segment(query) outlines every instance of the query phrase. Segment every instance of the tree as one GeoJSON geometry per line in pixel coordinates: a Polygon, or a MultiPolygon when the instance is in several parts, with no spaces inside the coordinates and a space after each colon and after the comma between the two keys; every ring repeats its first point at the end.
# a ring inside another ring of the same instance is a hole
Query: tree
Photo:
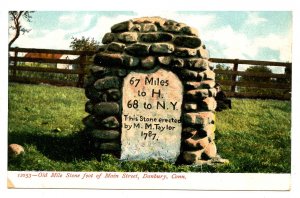
{"type": "Polygon", "coordinates": [[[80,38],[81,39],[72,37],[71,39],[72,39],[70,46],[70,48],[71,48],[76,51],[96,51],[100,45],[100,43],[93,38],[86,38],[83,36],[80,38]]]}
{"type": "MultiPolygon", "coordinates": [[[[242,92],[249,92],[258,94],[269,95],[280,94],[280,90],[278,93],[278,90],[266,88],[261,88],[256,86],[254,87],[241,87],[240,90],[242,92]]],[[[272,83],[274,81],[271,77],[267,76],[242,76],[240,79],[240,81],[244,82],[248,82],[251,84],[263,83],[264,84],[272,83]]],[[[245,71],[245,72],[250,73],[271,74],[272,74],[272,70],[270,68],[263,66],[250,66],[245,71]]]]}
{"type": "MultiPolygon", "coordinates": [[[[251,66],[244,71],[246,72],[253,73],[257,73],[272,74],[272,70],[270,68],[263,66],[251,66]]],[[[271,81],[271,77],[264,77],[248,76],[243,76],[241,79],[241,81],[245,81],[260,82],[269,82],[271,81]]]]}
{"type": "MultiPolygon", "coordinates": [[[[85,38],[83,35],[80,39],[78,38],[71,37],[72,40],[70,44],[70,48],[72,48],[72,50],[79,51],[95,51],[100,47],[100,43],[93,38],[85,38]]],[[[86,62],[90,62],[91,63],[93,62],[92,58],[94,57],[92,56],[86,56],[85,59],[86,62]]],[[[86,74],[89,70],[89,67],[85,67],[85,72],[86,74]]],[[[73,68],[77,68],[79,66],[77,65],[73,65],[73,68]]]]}
{"type": "Polygon", "coordinates": [[[31,22],[32,16],[30,15],[34,12],[32,11],[9,11],[9,17],[11,24],[9,28],[13,30],[14,31],[14,35],[12,39],[9,42],[9,48],[11,47],[14,42],[18,39],[21,33],[23,33],[24,34],[29,32],[31,30],[24,27],[23,27],[22,23],[22,19],[26,20],[27,22],[31,22]]]}
{"type": "MultiPolygon", "coordinates": [[[[228,74],[224,74],[220,73],[222,74],[217,74],[216,77],[216,81],[229,80],[230,80],[230,76],[232,75],[228,74]]],[[[230,71],[230,68],[226,65],[218,63],[215,68],[215,70],[224,71],[230,71]]]]}
{"type": "Polygon", "coordinates": [[[216,76],[215,81],[220,84],[222,90],[224,91],[228,91],[230,90],[230,86],[222,84],[225,82],[223,81],[229,81],[231,78],[230,70],[231,72],[231,70],[229,66],[227,65],[218,63],[217,65],[216,63],[215,70],[216,76]]]}

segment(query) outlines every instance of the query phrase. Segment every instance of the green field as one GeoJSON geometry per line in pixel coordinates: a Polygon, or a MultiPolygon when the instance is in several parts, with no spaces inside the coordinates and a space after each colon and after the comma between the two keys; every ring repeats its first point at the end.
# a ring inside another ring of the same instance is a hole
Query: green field
{"type": "Polygon", "coordinates": [[[291,101],[232,99],[233,109],[217,113],[216,129],[216,144],[220,155],[224,158],[229,159],[230,163],[225,165],[209,166],[205,165],[199,166],[174,165],[164,161],[156,160],[150,160],[131,162],[124,162],[111,155],[106,154],[101,156],[90,149],[89,142],[81,132],[84,128],[81,120],[87,115],[84,110],[86,99],[83,89],[66,87],[58,87],[46,85],[27,85],[10,83],[8,91],[9,102],[8,127],[8,144],[17,143],[25,147],[25,154],[15,157],[8,157],[8,170],[71,171],[85,171],[152,172],[213,172],[236,173],[291,173],[291,101]]]}

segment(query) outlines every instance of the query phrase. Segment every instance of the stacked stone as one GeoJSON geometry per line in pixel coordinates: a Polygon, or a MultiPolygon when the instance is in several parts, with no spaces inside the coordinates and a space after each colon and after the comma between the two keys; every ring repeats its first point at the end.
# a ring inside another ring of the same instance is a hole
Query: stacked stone
{"type": "Polygon", "coordinates": [[[122,102],[122,88],[123,80],[126,75],[132,71],[154,70],[160,67],[172,71],[182,80],[184,87],[184,92],[182,110],[182,118],[183,124],[181,157],[185,163],[191,164],[209,160],[215,157],[217,152],[214,141],[215,119],[214,111],[216,107],[216,102],[213,97],[216,95],[215,84],[215,74],[212,69],[208,60],[208,53],[198,36],[198,32],[194,29],[182,23],[157,17],[146,17],[131,20],[116,24],[111,27],[111,32],[104,35],[102,42],[103,44],[95,55],[94,60],[94,65],[90,70],[90,74],[86,80],[85,87],[86,95],[89,100],[86,104],[86,110],[90,115],[84,119],[84,123],[89,134],[95,143],[95,146],[102,152],[116,152],[120,151],[121,116],[122,112],[121,106],[122,102]]]}

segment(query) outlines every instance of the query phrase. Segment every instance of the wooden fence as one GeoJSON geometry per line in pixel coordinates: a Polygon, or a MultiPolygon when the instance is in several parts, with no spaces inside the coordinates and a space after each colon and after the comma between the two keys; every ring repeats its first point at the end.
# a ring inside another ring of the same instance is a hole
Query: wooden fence
{"type": "Polygon", "coordinates": [[[214,63],[225,64],[232,64],[232,70],[220,70],[216,69],[214,70],[217,75],[231,76],[226,78],[228,80],[215,80],[223,86],[230,86],[230,89],[226,91],[227,97],[250,98],[255,98],[276,99],[287,100],[291,99],[291,85],[292,67],[292,63],[280,62],[265,61],[249,60],[231,59],[227,59],[211,58],[210,61],[214,63]],[[285,72],[282,74],[267,73],[261,72],[256,72],[238,71],[238,67],[243,64],[252,66],[271,67],[283,67],[285,72]],[[258,82],[254,80],[261,78],[268,78],[273,80],[266,82],[258,82]],[[252,81],[239,80],[244,77],[252,77],[252,81]],[[256,91],[247,91],[247,89],[251,88],[256,91]],[[242,91],[241,92],[241,88],[246,88],[246,91],[242,91]],[[238,87],[240,90],[237,90],[238,87]]]}
{"type": "MultiPolygon", "coordinates": [[[[87,58],[95,53],[92,51],[82,51],[64,50],[42,49],[16,48],[10,48],[9,63],[9,82],[32,83],[44,83],[56,85],[69,86],[83,87],[84,78],[86,65],[90,64],[87,58]],[[32,58],[19,55],[22,53],[41,53],[48,54],[75,55],[78,57],[73,59],[49,58],[50,57],[42,58],[32,58]],[[38,75],[32,76],[21,75],[23,71],[31,73],[29,74],[39,73],[69,75],[73,75],[72,80],[63,78],[55,79],[38,77],[38,75]],[[79,66],[75,69],[60,69],[53,67],[36,67],[27,65],[24,63],[67,64],[79,66]]],[[[232,70],[221,70],[215,69],[216,76],[227,76],[226,80],[215,79],[215,80],[223,86],[229,86],[230,88],[225,91],[228,97],[251,98],[265,98],[289,100],[291,97],[291,78],[292,64],[290,63],[263,61],[250,60],[228,59],[211,58],[210,61],[214,63],[225,64],[232,64],[232,70]],[[284,67],[286,72],[284,74],[262,73],[258,73],[239,71],[238,68],[240,64],[266,66],[277,66],[284,67]],[[239,79],[247,76],[248,77],[263,78],[269,78],[274,80],[271,82],[239,81],[239,79]],[[254,88],[262,90],[279,90],[276,92],[262,92],[242,90],[241,88],[254,88]]]]}
{"type": "Polygon", "coordinates": [[[94,51],[82,51],[64,50],[42,49],[16,48],[10,48],[9,50],[10,54],[9,59],[9,81],[13,82],[28,83],[44,83],[56,85],[69,86],[73,86],[82,87],[85,73],[85,66],[89,64],[88,57],[94,54],[94,51]],[[77,75],[76,81],[72,81],[67,79],[55,79],[35,77],[27,77],[23,75],[18,75],[18,71],[25,71],[35,73],[46,73],[63,74],[67,75],[70,74],[77,75]],[[36,58],[30,57],[20,56],[21,53],[49,54],[72,55],[76,55],[78,58],[71,59],[63,58],[65,59],[44,57],[40,58],[34,57],[36,58]],[[26,63],[30,63],[63,64],[75,65],[79,66],[75,69],[63,69],[47,67],[40,67],[26,66],[25,62],[26,63]]]}

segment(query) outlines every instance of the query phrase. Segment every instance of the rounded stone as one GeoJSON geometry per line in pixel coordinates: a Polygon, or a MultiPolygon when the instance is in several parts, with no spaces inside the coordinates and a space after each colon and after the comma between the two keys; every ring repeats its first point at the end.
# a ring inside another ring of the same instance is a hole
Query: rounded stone
{"type": "Polygon", "coordinates": [[[94,58],[94,63],[97,65],[103,65],[117,67],[122,65],[122,56],[120,54],[112,53],[111,53],[100,52],[96,54],[94,58]]]}
{"type": "Polygon", "coordinates": [[[186,48],[179,47],[175,48],[175,50],[174,55],[180,57],[192,57],[197,55],[197,51],[196,49],[186,48]]]}
{"type": "Polygon", "coordinates": [[[205,79],[208,80],[213,80],[214,82],[215,78],[215,72],[211,70],[205,70],[203,73],[205,79]]]}
{"type": "Polygon", "coordinates": [[[108,98],[108,100],[116,101],[120,99],[121,97],[121,93],[119,89],[110,89],[106,91],[108,98]]]}
{"type": "Polygon", "coordinates": [[[113,42],[115,38],[114,34],[112,33],[106,33],[103,38],[102,41],[103,44],[107,44],[113,42]]]}
{"type": "Polygon", "coordinates": [[[116,72],[117,76],[121,77],[125,77],[127,74],[127,70],[125,69],[117,69],[116,72]]]}
{"type": "Polygon", "coordinates": [[[198,125],[202,125],[203,127],[209,124],[210,124],[214,123],[215,119],[215,116],[213,112],[196,112],[192,113],[184,113],[183,115],[183,119],[186,124],[198,125]]]}
{"type": "Polygon", "coordinates": [[[206,148],[205,148],[204,152],[209,158],[213,158],[216,157],[217,153],[217,149],[215,144],[214,142],[210,142],[206,148]]]}
{"type": "Polygon", "coordinates": [[[205,45],[201,45],[199,49],[197,50],[199,50],[199,54],[201,58],[208,59],[210,58],[209,53],[210,52],[206,49],[205,45]]]}
{"type": "Polygon", "coordinates": [[[174,50],[174,46],[172,44],[166,43],[153,43],[151,46],[151,52],[158,54],[169,54],[173,52],[174,50]]]}
{"type": "Polygon", "coordinates": [[[198,76],[197,74],[198,79],[205,80],[205,76],[203,72],[198,72],[198,76]]]}
{"type": "Polygon", "coordinates": [[[135,32],[125,32],[118,35],[118,40],[123,42],[126,43],[132,43],[137,42],[138,34],[135,32]]]}
{"type": "Polygon", "coordinates": [[[173,58],[172,61],[172,66],[176,68],[183,68],[185,63],[183,59],[179,58],[173,58]]]}
{"type": "Polygon", "coordinates": [[[127,66],[128,67],[134,67],[138,66],[140,60],[139,59],[139,58],[132,56],[124,55],[123,58],[123,65],[127,66]]]}
{"type": "Polygon", "coordinates": [[[199,58],[199,59],[196,60],[198,61],[195,61],[192,67],[196,68],[200,70],[209,70],[210,68],[210,62],[206,59],[199,58]]]}
{"type": "Polygon", "coordinates": [[[120,136],[120,132],[115,130],[102,130],[96,129],[92,131],[91,132],[91,136],[98,139],[105,140],[112,140],[116,139],[120,136]]]}
{"type": "Polygon", "coordinates": [[[203,129],[203,132],[204,130],[209,138],[213,133],[214,135],[214,133],[216,129],[216,128],[215,124],[208,124],[210,125],[206,125],[203,129]]]}
{"type": "Polygon", "coordinates": [[[191,80],[200,80],[202,79],[198,79],[198,72],[192,70],[184,69],[180,71],[182,72],[180,73],[182,78],[184,79],[191,80]]]}
{"type": "Polygon", "coordinates": [[[85,126],[89,128],[96,128],[95,117],[96,116],[91,115],[87,115],[89,116],[85,117],[82,121],[85,126]]]}
{"type": "Polygon", "coordinates": [[[186,98],[192,100],[197,100],[205,98],[211,96],[209,90],[207,89],[193,89],[195,90],[190,90],[186,92],[186,98]]]}
{"type": "Polygon", "coordinates": [[[135,56],[145,56],[149,54],[150,47],[151,45],[144,44],[138,43],[134,43],[136,44],[132,44],[126,47],[125,50],[128,54],[135,56]]]}
{"type": "Polygon", "coordinates": [[[90,99],[88,102],[87,100],[85,107],[85,111],[88,113],[92,113],[93,111],[94,105],[92,101],[90,99]]]}
{"type": "Polygon", "coordinates": [[[171,20],[167,20],[163,25],[162,27],[164,31],[170,32],[179,33],[182,27],[186,26],[185,24],[176,22],[176,21],[171,20]]]}
{"type": "Polygon", "coordinates": [[[102,77],[108,72],[106,68],[105,67],[97,66],[92,66],[91,68],[90,66],[90,71],[93,76],[97,78],[101,78],[102,77]]]}
{"type": "Polygon", "coordinates": [[[183,128],[182,133],[182,137],[183,139],[187,139],[193,136],[197,133],[197,129],[190,127],[185,127],[187,128],[183,128]]]}
{"type": "Polygon", "coordinates": [[[116,32],[122,32],[129,31],[133,26],[133,24],[131,20],[130,21],[126,21],[116,24],[111,27],[111,31],[115,33],[116,32]]]}
{"type": "Polygon", "coordinates": [[[183,151],[182,156],[185,162],[185,163],[190,164],[192,164],[198,161],[200,157],[203,152],[203,150],[198,150],[196,151],[183,151]]]}
{"type": "Polygon", "coordinates": [[[209,96],[212,97],[216,97],[217,93],[217,90],[214,88],[212,88],[208,90],[209,92],[209,96]]]}
{"type": "Polygon", "coordinates": [[[209,143],[208,138],[208,137],[201,138],[197,139],[195,139],[192,137],[190,138],[189,138],[185,140],[184,141],[185,146],[189,148],[194,150],[197,149],[197,150],[202,149],[207,147],[209,143]]]}
{"type": "MultiPolygon", "coordinates": [[[[107,44],[103,44],[105,45],[100,45],[97,49],[96,53],[105,51],[107,47],[107,44]]],[[[111,40],[110,42],[112,42],[111,40]]]]}
{"type": "Polygon", "coordinates": [[[144,23],[142,24],[141,25],[141,31],[144,32],[156,32],[157,30],[157,28],[155,24],[151,23],[144,23]]]}
{"type": "Polygon", "coordinates": [[[115,76],[108,76],[97,80],[94,84],[94,87],[98,90],[104,90],[108,89],[119,88],[120,84],[119,78],[115,76]]]}
{"type": "Polygon", "coordinates": [[[158,62],[163,65],[169,65],[171,62],[171,57],[167,56],[162,56],[158,57],[158,62]]]}
{"type": "Polygon", "coordinates": [[[117,115],[119,112],[119,104],[114,102],[100,102],[102,103],[97,103],[94,107],[94,111],[96,115],[105,116],[113,115],[117,115]]]}
{"type": "Polygon", "coordinates": [[[140,32],[141,30],[141,25],[139,24],[134,24],[132,28],[131,27],[130,31],[135,31],[140,32]]]}
{"type": "Polygon", "coordinates": [[[196,48],[200,47],[201,43],[201,41],[198,37],[192,36],[177,36],[174,40],[174,44],[177,46],[191,48],[196,48]]]}
{"type": "Polygon", "coordinates": [[[141,59],[141,64],[143,68],[152,69],[155,64],[155,57],[151,56],[146,57],[141,59]]]}
{"type": "Polygon", "coordinates": [[[14,144],[10,144],[8,147],[8,155],[12,157],[15,157],[20,155],[24,153],[25,153],[25,151],[23,147],[24,146],[22,146],[18,144],[12,143],[14,144]]]}
{"type": "Polygon", "coordinates": [[[86,87],[85,90],[85,94],[88,99],[95,101],[99,101],[102,95],[102,92],[98,91],[94,86],[89,86],[91,87],[86,87]]]}
{"type": "Polygon", "coordinates": [[[95,76],[91,75],[86,75],[84,78],[84,83],[83,87],[85,88],[93,85],[97,78],[95,76]]]}
{"type": "Polygon", "coordinates": [[[206,80],[202,81],[187,81],[185,84],[186,88],[189,89],[209,89],[214,87],[215,85],[215,81],[211,80],[206,80]]]}
{"type": "Polygon", "coordinates": [[[150,33],[140,34],[140,41],[143,42],[167,42],[172,40],[173,39],[173,35],[172,35],[168,33],[164,33],[159,32],[155,33],[150,33]]]}
{"type": "Polygon", "coordinates": [[[216,109],[217,105],[217,103],[215,99],[213,98],[215,97],[208,97],[204,99],[201,103],[201,107],[203,110],[214,111],[216,109]]]}
{"type": "Polygon", "coordinates": [[[215,133],[213,133],[209,136],[208,137],[208,138],[210,142],[215,140],[215,133]]]}
{"type": "Polygon", "coordinates": [[[115,42],[111,42],[113,43],[108,44],[107,50],[115,52],[123,52],[126,45],[122,43],[115,42]]]}
{"type": "Polygon", "coordinates": [[[120,151],[121,149],[121,145],[119,143],[111,142],[106,142],[108,143],[104,143],[100,144],[99,149],[103,151],[120,151]]]}
{"type": "Polygon", "coordinates": [[[197,110],[197,106],[198,107],[196,103],[185,103],[184,105],[184,109],[188,111],[190,111],[197,110]]]}
{"type": "Polygon", "coordinates": [[[181,28],[180,32],[184,33],[185,34],[195,36],[199,36],[199,34],[197,30],[197,29],[187,26],[185,26],[181,28]]]}
{"type": "Polygon", "coordinates": [[[142,23],[150,23],[157,24],[161,24],[165,23],[166,19],[159,17],[142,17],[133,19],[131,20],[135,23],[141,24],[142,23]]]}
{"type": "Polygon", "coordinates": [[[117,117],[111,116],[109,117],[108,117],[104,119],[101,121],[101,125],[102,125],[107,128],[118,128],[119,126],[119,121],[115,118],[117,117]]]}

